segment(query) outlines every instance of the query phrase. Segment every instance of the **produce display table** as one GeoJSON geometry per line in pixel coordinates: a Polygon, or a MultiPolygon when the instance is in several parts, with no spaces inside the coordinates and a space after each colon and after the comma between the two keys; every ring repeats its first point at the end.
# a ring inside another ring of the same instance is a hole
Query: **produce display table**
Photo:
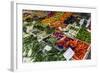
{"type": "Polygon", "coordinates": [[[51,61],[58,61],[75,60],[84,60],[91,59],[91,30],[90,25],[91,27],[90,21],[91,15],[88,13],[83,13],[65,12],[47,11],[41,11],[27,10],[23,10],[23,62],[34,62],[51,61]]]}

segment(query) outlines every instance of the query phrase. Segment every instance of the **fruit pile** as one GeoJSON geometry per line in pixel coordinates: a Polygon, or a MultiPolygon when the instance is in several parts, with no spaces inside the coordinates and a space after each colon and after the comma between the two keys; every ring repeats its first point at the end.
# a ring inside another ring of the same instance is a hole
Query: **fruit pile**
{"type": "Polygon", "coordinates": [[[71,16],[73,14],[70,12],[64,12],[66,13],[61,12],[57,12],[56,14],[55,12],[55,15],[51,17],[47,18],[46,17],[43,21],[42,19],[42,23],[49,25],[51,26],[49,27],[55,27],[56,28],[60,27],[64,27],[64,20],[71,16]]]}

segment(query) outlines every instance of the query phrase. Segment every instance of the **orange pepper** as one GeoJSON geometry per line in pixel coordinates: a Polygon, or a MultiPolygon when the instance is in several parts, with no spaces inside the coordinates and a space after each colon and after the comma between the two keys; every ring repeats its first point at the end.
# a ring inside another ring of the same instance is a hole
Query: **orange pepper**
{"type": "Polygon", "coordinates": [[[70,12],[66,12],[62,15],[64,16],[61,16],[60,20],[63,21],[72,15],[72,13],[70,12]]]}

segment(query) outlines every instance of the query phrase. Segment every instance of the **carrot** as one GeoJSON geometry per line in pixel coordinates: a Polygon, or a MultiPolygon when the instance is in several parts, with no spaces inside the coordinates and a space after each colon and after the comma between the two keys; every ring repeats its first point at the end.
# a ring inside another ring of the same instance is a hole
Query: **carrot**
{"type": "Polygon", "coordinates": [[[75,55],[74,54],[73,59],[78,60],[80,59],[75,55]]]}

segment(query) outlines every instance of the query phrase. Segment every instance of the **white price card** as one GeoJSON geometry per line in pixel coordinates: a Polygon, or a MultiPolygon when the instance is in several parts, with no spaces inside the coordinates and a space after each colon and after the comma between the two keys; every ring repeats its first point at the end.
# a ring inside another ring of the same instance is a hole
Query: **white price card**
{"type": "Polygon", "coordinates": [[[63,55],[66,59],[67,60],[71,59],[74,54],[74,51],[70,48],[68,48],[64,53],[63,55]]]}

